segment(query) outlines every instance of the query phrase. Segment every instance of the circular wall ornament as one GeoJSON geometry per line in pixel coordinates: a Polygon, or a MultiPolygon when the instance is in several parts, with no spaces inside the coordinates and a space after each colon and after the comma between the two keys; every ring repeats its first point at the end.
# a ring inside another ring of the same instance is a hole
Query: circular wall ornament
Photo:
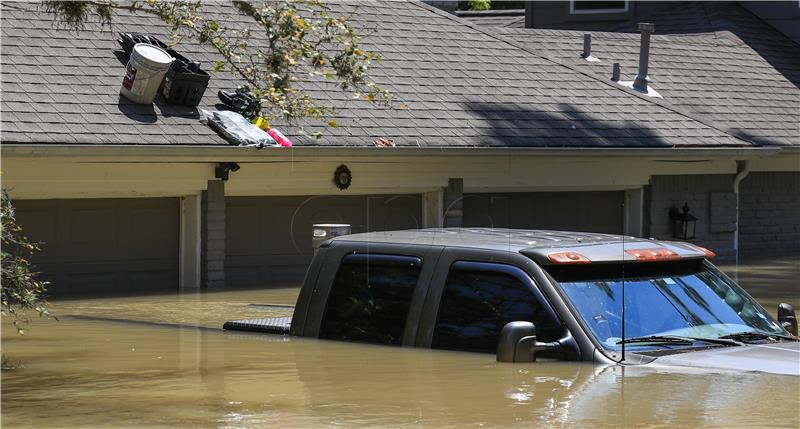
{"type": "Polygon", "coordinates": [[[352,175],[349,169],[346,165],[342,164],[336,168],[333,179],[334,183],[339,190],[344,190],[350,187],[352,180],[352,175]]]}

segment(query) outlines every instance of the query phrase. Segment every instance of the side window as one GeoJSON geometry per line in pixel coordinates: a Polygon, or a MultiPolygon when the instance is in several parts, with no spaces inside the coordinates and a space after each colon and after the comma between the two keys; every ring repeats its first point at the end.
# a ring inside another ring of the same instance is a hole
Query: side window
{"type": "Polygon", "coordinates": [[[421,259],[416,257],[367,254],[353,254],[343,258],[329,296],[320,331],[320,338],[334,339],[386,344],[400,345],[408,311],[420,271],[421,259]]]}
{"type": "Polygon", "coordinates": [[[433,342],[433,348],[492,353],[496,352],[498,336],[505,324],[514,321],[530,321],[535,323],[540,341],[550,341],[559,338],[561,324],[538,290],[532,290],[528,284],[520,280],[519,276],[528,276],[524,272],[513,266],[496,264],[465,262],[456,262],[452,267],[445,285],[439,311],[433,342]]]}

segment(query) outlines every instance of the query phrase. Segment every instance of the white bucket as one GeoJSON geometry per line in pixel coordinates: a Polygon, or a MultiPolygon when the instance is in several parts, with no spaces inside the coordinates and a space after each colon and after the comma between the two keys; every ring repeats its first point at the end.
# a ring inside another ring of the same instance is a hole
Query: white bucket
{"type": "Polygon", "coordinates": [[[173,59],[167,52],[156,46],[144,43],[139,43],[134,46],[127,66],[120,93],[133,102],[143,104],[151,104],[156,96],[159,87],[173,59]]]}

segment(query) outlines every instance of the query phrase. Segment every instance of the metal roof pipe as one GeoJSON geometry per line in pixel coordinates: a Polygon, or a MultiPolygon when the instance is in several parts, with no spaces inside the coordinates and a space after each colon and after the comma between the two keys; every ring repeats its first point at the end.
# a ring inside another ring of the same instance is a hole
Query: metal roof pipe
{"type": "Polygon", "coordinates": [[[591,50],[592,38],[591,33],[585,33],[584,36],[583,48],[583,52],[581,56],[584,58],[588,58],[592,56],[591,50]]]}
{"type": "Polygon", "coordinates": [[[611,80],[615,82],[617,82],[620,80],[620,76],[621,72],[620,63],[616,62],[614,62],[612,68],[612,76],[611,80]]]}
{"type": "Polygon", "coordinates": [[[648,91],[648,66],[649,58],[650,34],[654,32],[654,23],[638,23],[638,29],[641,34],[641,38],[639,64],[639,70],[633,84],[633,88],[639,91],[647,93],[648,91]]]}
{"type": "Polygon", "coordinates": [[[581,53],[581,57],[590,62],[598,62],[599,60],[592,55],[592,37],[591,33],[585,33],[584,35],[583,52],[581,53]]]}

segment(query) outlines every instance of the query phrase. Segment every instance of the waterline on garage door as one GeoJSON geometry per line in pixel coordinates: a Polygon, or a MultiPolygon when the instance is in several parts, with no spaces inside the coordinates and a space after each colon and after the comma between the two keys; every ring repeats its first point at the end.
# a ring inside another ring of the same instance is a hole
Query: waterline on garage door
{"type": "Polygon", "coordinates": [[[388,230],[411,229],[421,228],[422,200],[420,194],[401,194],[395,195],[261,197],[226,197],[226,284],[231,287],[258,287],[301,283],[312,254],[312,225],[318,223],[349,223],[353,233],[388,230]]]}
{"type": "Polygon", "coordinates": [[[464,226],[474,226],[499,228],[544,229],[610,233],[619,234],[623,232],[625,214],[624,209],[625,195],[624,191],[589,191],[585,192],[524,192],[502,193],[475,193],[465,194],[463,199],[464,211],[464,226]]]}
{"type": "Polygon", "coordinates": [[[34,270],[41,272],[40,278],[51,283],[48,293],[56,297],[113,294],[147,293],[175,291],[178,283],[179,225],[179,198],[120,198],[110,199],[14,200],[18,220],[24,232],[32,241],[41,243],[41,251],[33,256],[34,270]]]}

